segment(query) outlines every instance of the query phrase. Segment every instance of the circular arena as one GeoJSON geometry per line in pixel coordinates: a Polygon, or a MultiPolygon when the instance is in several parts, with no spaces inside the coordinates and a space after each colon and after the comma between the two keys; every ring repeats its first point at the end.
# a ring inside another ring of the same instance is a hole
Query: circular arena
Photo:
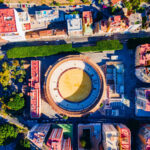
{"type": "Polygon", "coordinates": [[[71,117],[80,117],[89,113],[94,112],[98,109],[100,108],[100,104],[102,103],[106,86],[106,84],[104,74],[100,67],[90,59],[86,56],[81,55],[75,56],[70,56],[60,59],[52,66],[50,66],[45,76],[46,76],[45,80],[44,89],[46,99],[51,106],[57,113],[71,117]]]}

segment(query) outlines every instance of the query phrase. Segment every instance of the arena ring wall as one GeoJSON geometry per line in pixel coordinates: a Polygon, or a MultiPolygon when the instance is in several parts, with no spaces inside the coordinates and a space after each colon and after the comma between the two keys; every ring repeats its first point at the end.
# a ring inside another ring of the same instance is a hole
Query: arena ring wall
{"type": "Polygon", "coordinates": [[[65,115],[71,117],[81,117],[90,113],[92,113],[96,111],[100,108],[100,105],[103,101],[105,97],[106,87],[106,82],[104,74],[100,67],[88,57],[83,55],[72,55],[60,59],[52,66],[50,66],[46,73],[45,77],[44,90],[45,97],[47,101],[50,105],[58,114],[65,115]],[[90,77],[91,81],[91,89],[90,93],[86,98],[81,101],[73,102],[66,99],[61,95],[59,90],[58,87],[59,80],[61,75],[67,70],[74,69],[78,68],[82,70],[90,77]]]}

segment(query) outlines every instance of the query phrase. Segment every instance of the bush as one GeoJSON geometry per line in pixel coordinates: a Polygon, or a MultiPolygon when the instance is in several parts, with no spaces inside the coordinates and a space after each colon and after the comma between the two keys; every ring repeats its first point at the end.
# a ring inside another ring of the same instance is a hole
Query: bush
{"type": "Polygon", "coordinates": [[[90,150],[92,147],[91,140],[90,142],[90,137],[85,136],[87,135],[82,135],[80,139],[80,143],[82,147],[83,148],[87,150],[90,150]]]}
{"type": "Polygon", "coordinates": [[[25,103],[25,102],[24,98],[20,97],[18,93],[14,98],[13,96],[13,100],[11,97],[8,103],[7,102],[7,106],[9,107],[9,109],[18,111],[19,110],[23,108],[25,103]]]}
{"type": "Polygon", "coordinates": [[[85,148],[87,144],[85,140],[83,138],[80,142],[82,147],[85,148]]]}
{"type": "Polygon", "coordinates": [[[74,2],[74,0],[67,0],[70,2],[74,2]]]}
{"type": "Polygon", "coordinates": [[[74,11],[72,12],[70,13],[72,14],[79,14],[79,11],[74,11]]]}
{"type": "Polygon", "coordinates": [[[120,40],[104,40],[97,42],[97,45],[95,46],[83,47],[73,48],[71,44],[57,45],[50,45],[40,46],[22,47],[16,47],[11,49],[7,51],[7,54],[8,58],[20,58],[33,57],[37,57],[48,56],[61,53],[64,52],[80,52],[97,51],[114,50],[120,50],[124,47],[123,46],[119,41],[120,40]]]}
{"type": "Polygon", "coordinates": [[[63,119],[67,120],[68,118],[69,117],[65,115],[64,114],[63,119]]]}
{"type": "Polygon", "coordinates": [[[102,102],[100,105],[100,107],[101,109],[104,105],[102,102]]]}
{"type": "Polygon", "coordinates": [[[87,0],[82,0],[83,3],[87,3],[89,1],[87,0]]]}
{"type": "Polygon", "coordinates": [[[17,130],[13,125],[5,124],[1,125],[0,126],[0,145],[6,145],[10,143],[14,140],[16,139],[17,135],[18,135],[17,130]]]}
{"type": "Polygon", "coordinates": [[[20,83],[24,82],[23,81],[23,79],[21,78],[17,81],[20,83]]]}

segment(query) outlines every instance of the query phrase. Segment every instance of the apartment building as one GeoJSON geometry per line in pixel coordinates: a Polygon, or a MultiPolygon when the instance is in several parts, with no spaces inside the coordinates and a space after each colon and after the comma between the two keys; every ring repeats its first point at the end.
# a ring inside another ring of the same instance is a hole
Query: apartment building
{"type": "Polygon", "coordinates": [[[48,148],[49,146],[49,150],[61,150],[62,145],[63,141],[63,129],[59,128],[54,128],[56,129],[53,129],[49,137],[47,143],[48,148]]]}
{"type": "Polygon", "coordinates": [[[77,15],[69,14],[70,15],[65,15],[65,18],[67,22],[67,27],[68,35],[71,36],[81,36],[82,34],[82,20],[78,14],[77,15]]]}
{"type": "Polygon", "coordinates": [[[138,117],[139,115],[145,117],[143,116],[147,117],[145,116],[150,116],[150,88],[139,88],[135,90],[136,97],[136,101],[135,106],[136,107],[135,112],[135,113],[138,117]]]}
{"type": "Polygon", "coordinates": [[[92,12],[90,11],[83,11],[82,16],[83,31],[83,34],[86,35],[92,35],[93,33],[93,29],[92,25],[93,23],[92,12]]]}
{"type": "Polygon", "coordinates": [[[106,93],[106,98],[104,102],[104,109],[105,115],[110,116],[126,116],[129,112],[130,114],[130,103],[129,101],[125,99],[124,94],[124,66],[121,62],[117,61],[108,61],[104,67],[105,69],[105,73],[107,86],[106,93]]]}
{"type": "Polygon", "coordinates": [[[119,149],[122,150],[131,150],[131,134],[130,130],[126,125],[122,124],[117,124],[117,127],[116,125],[119,135],[119,149]]]}
{"type": "Polygon", "coordinates": [[[123,17],[119,15],[115,16],[113,16],[109,17],[108,21],[109,23],[107,24],[109,24],[108,28],[108,32],[115,33],[119,32],[123,32],[127,30],[129,26],[129,23],[128,18],[123,17]]]}
{"type": "Polygon", "coordinates": [[[136,48],[135,61],[136,72],[135,73],[138,79],[144,82],[149,83],[150,83],[150,66],[149,68],[150,62],[150,44],[145,44],[141,45],[136,48]]]}
{"type": "Polygon", "coordinates": [[[27,138],[39,148],[41,149],[43,145],[43,143],[45,139],[45,137],[46,137],[48,132],[50,128],[50,124],[48,123],[44,123],[40,124],[36,124],[29,132],[28,131],[27,138]]]}
{"type": "Polygon", "coordinates": [[[109,150],[107,149],[115,150],[119,150],[119,145],[118,147],[119,139],[119,134],[116,128],[111,124],[103,124],[102,127],[103,141],[103,146],[104,150],[109,150]]]}

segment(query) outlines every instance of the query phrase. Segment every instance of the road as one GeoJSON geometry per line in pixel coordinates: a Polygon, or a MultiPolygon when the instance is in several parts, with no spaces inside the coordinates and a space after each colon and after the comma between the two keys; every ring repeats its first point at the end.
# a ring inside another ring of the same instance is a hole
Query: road
{"type": "Polygon", "coordinates": [[[112,34],[102,35],[88,36],[76,37],[64,38],[60,37],[56,38],[50,38],[38,40],[32,41],[34,40],[18,42],[10,43],[1,43],[2,49],[3,50],[7,50],[13,47],[31,46],[35,46],[50,45],[58,45],[62,44],[71,43],[76,46],[76,44],[80,46],[82,46],[82,43],[91,44],[95,43],[95,45],[97,41],[104,40],[110,40],[117,39],[124,43],[125,42],[130,38],[148,37],[150,37],[150,32],[141,31],[137,33],[133,33],[119,34],[120,33],[112,34]]]}

